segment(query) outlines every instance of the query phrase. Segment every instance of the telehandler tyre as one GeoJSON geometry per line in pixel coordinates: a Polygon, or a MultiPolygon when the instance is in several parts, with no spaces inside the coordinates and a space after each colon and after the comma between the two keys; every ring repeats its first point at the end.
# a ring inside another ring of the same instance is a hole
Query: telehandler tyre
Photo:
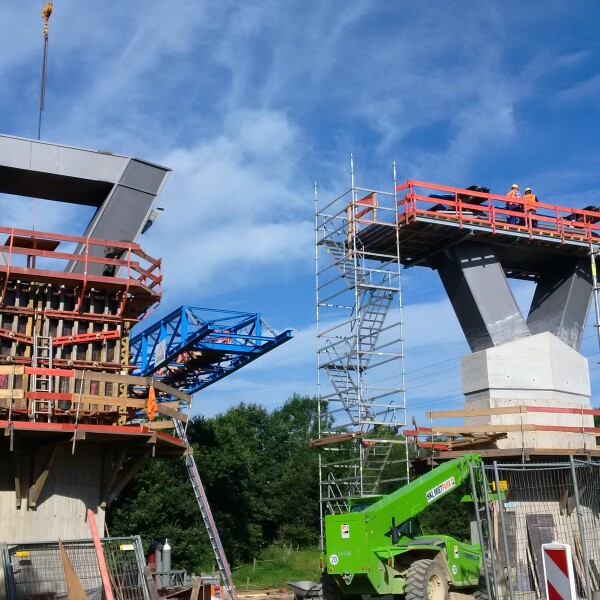
{"type": "Polygon", "coordinates": [[[449,600],[449,595],[448,578],[444,567],[437,561],[430,559],[423,559],[415,561],[411,564],[407,572],[405,594],[406,600],[449,600]]]}
{"type": "Polygon", "coordinates": [[[321,577],[322,590],[323,600],[342,600],[342,595],[340,590],[334,578],[325,571],[323,571],[321,577]]]}

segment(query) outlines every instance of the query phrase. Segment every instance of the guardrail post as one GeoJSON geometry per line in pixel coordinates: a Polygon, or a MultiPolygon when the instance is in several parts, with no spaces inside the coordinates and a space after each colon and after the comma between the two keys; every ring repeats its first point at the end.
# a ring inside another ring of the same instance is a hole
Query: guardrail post
{"type": "Polygon", "coordinates": [[[503,545],[506,561],[506,565],[508,578],[509,590],[511,600],[514,600],[514,594],[512,574],[512,568],[509,553],[508,541],[506,535],[506,527],[504,515],[504,503],[502,499],[497,461],[493,461],[494,476],[498,501],[499,514],[502,530],[503,545]]]}
{"type": "Polygon", "coordinates": [[[592,592],[589,565],[589,561],[587,553],[587,546],[585,538],[585,532],[579,495],[577,475],[573,456],[571,454],[570,460],[572,479],[574,490],[574,494],[576,505],[576,509],[579,532],[581,539],[582,558],[584,570],[587,598],[591,600],[592,596],[592,592]]]}

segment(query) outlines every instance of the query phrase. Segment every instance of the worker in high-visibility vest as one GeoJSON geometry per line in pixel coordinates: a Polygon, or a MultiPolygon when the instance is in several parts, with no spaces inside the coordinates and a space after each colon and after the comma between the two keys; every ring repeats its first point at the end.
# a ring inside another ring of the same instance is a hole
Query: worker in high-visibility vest
{"type": "MultiPolygon", "coordinates": [[[[511,187],[511,190],[505,195],[508,199],[506,203],[506,209],[517,212],[522,212],[523,208],[522,204],[515,202],[515,200],[520,200],[521,196],[518,184],[514,183],[511,187]]],[[[523,224],[523,220],[513,215],[509,215],[507,220],[509,224],[523,224]]]]}
{"type": "Polygon", "coordinates": [[[537,206],[536,206],[539,201],[537,195],[533,194],[531,188],[527,187],[525,190],[525,195],[523,196],[524,210],[531,220],[532,227],[538,227],[538,221],[533,219],[533,215],[535,215],[537,210],[537,206]]]}

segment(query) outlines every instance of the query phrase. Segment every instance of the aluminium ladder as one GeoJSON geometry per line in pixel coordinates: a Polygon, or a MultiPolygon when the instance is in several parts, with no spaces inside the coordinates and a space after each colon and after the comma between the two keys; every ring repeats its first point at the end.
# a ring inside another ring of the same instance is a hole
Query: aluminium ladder
{"type": "MultiPolygon", "coordinates": [[[[52,392],[52,376],[49,374],[38,374],[34,373],[31,377],[31,386],[34,396],[32,399],[31,420],[36,422],[38,415],[47,416],[48,422],[51,422],[52,412],[52,401],[49,396],[52,392]],[[38,393],[43,394],[47,394],[45,398],[36,396],[38,393]]],[[[52,337],[46,336],[42,336],[35,334],[34,338],[32,362],[32,367],[41,367],[43,360],[47,365],[48,369],[52,369],[53,365],[53,342],[52,337]]]]}
{"type": "MultiPolygon", "coordinates": [[[[237,600],[237,596],[231,573],[210,507],[204,489],[193,454],[189,453],[185,457],[185,464],[194,492],[204,524],[206,528],[224,586],[231,600],[237,600]]],[[[175,430],[179,438],[189,446],[184,427],[180,421],[174,419],[175,430]]]]}

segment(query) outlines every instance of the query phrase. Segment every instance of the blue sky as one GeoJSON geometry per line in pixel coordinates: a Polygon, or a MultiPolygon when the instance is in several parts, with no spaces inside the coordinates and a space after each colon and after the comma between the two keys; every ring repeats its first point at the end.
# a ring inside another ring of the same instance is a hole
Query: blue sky
{"type": "MultiPolygon", "coordinates": [[[[442,1],[294,0],[147,3],[136,0],[104,4],[57,0],[51,17],[47,91],[42,138],[61,143],[134,155],[174,169],[160,201],[165,214],[141,240],[145,250],[164,259],[165,291],[163,314],[181,304],[261,312],[276,330],[295,329],[295,340],[198,396],[194,412],[211,415],[242,399],[273,408],[295,392],[315,394],[313,181],[318,183],[320,198],[337,195],[349,186],[348,154],[355,154],[358,186],[391,189],[391,162],[397,161],[399,180],[416,179],[458,186],[481,184],[503,194],[514,181],[534,187],[542,201],[580,207],[600,203],[600,110],[600,42],[597,35],[600,4],[593,2],[442,1]]],[[[461,407],[459,356],[469,351],[435,272],[416,268],[404,277],[409,414],[421,414],[425,407],[461,407]]],[[[41,2],[5,0],[0,4],[0,132],[23,137],[36,137],[42,48],[41,2]]],[[[36,221],[47,230],[80,231],[84,210],[48,202],[37,209],[36,221]]],[[[3,225],[31,223],[31,202],[0,197],[3,225]]],[[[598,351],[593,328],[587,329],[584,349],[596,380],[598,351]]],[[[525,306],[532,291],[525,285],[515,291],[525,306]]]]}

